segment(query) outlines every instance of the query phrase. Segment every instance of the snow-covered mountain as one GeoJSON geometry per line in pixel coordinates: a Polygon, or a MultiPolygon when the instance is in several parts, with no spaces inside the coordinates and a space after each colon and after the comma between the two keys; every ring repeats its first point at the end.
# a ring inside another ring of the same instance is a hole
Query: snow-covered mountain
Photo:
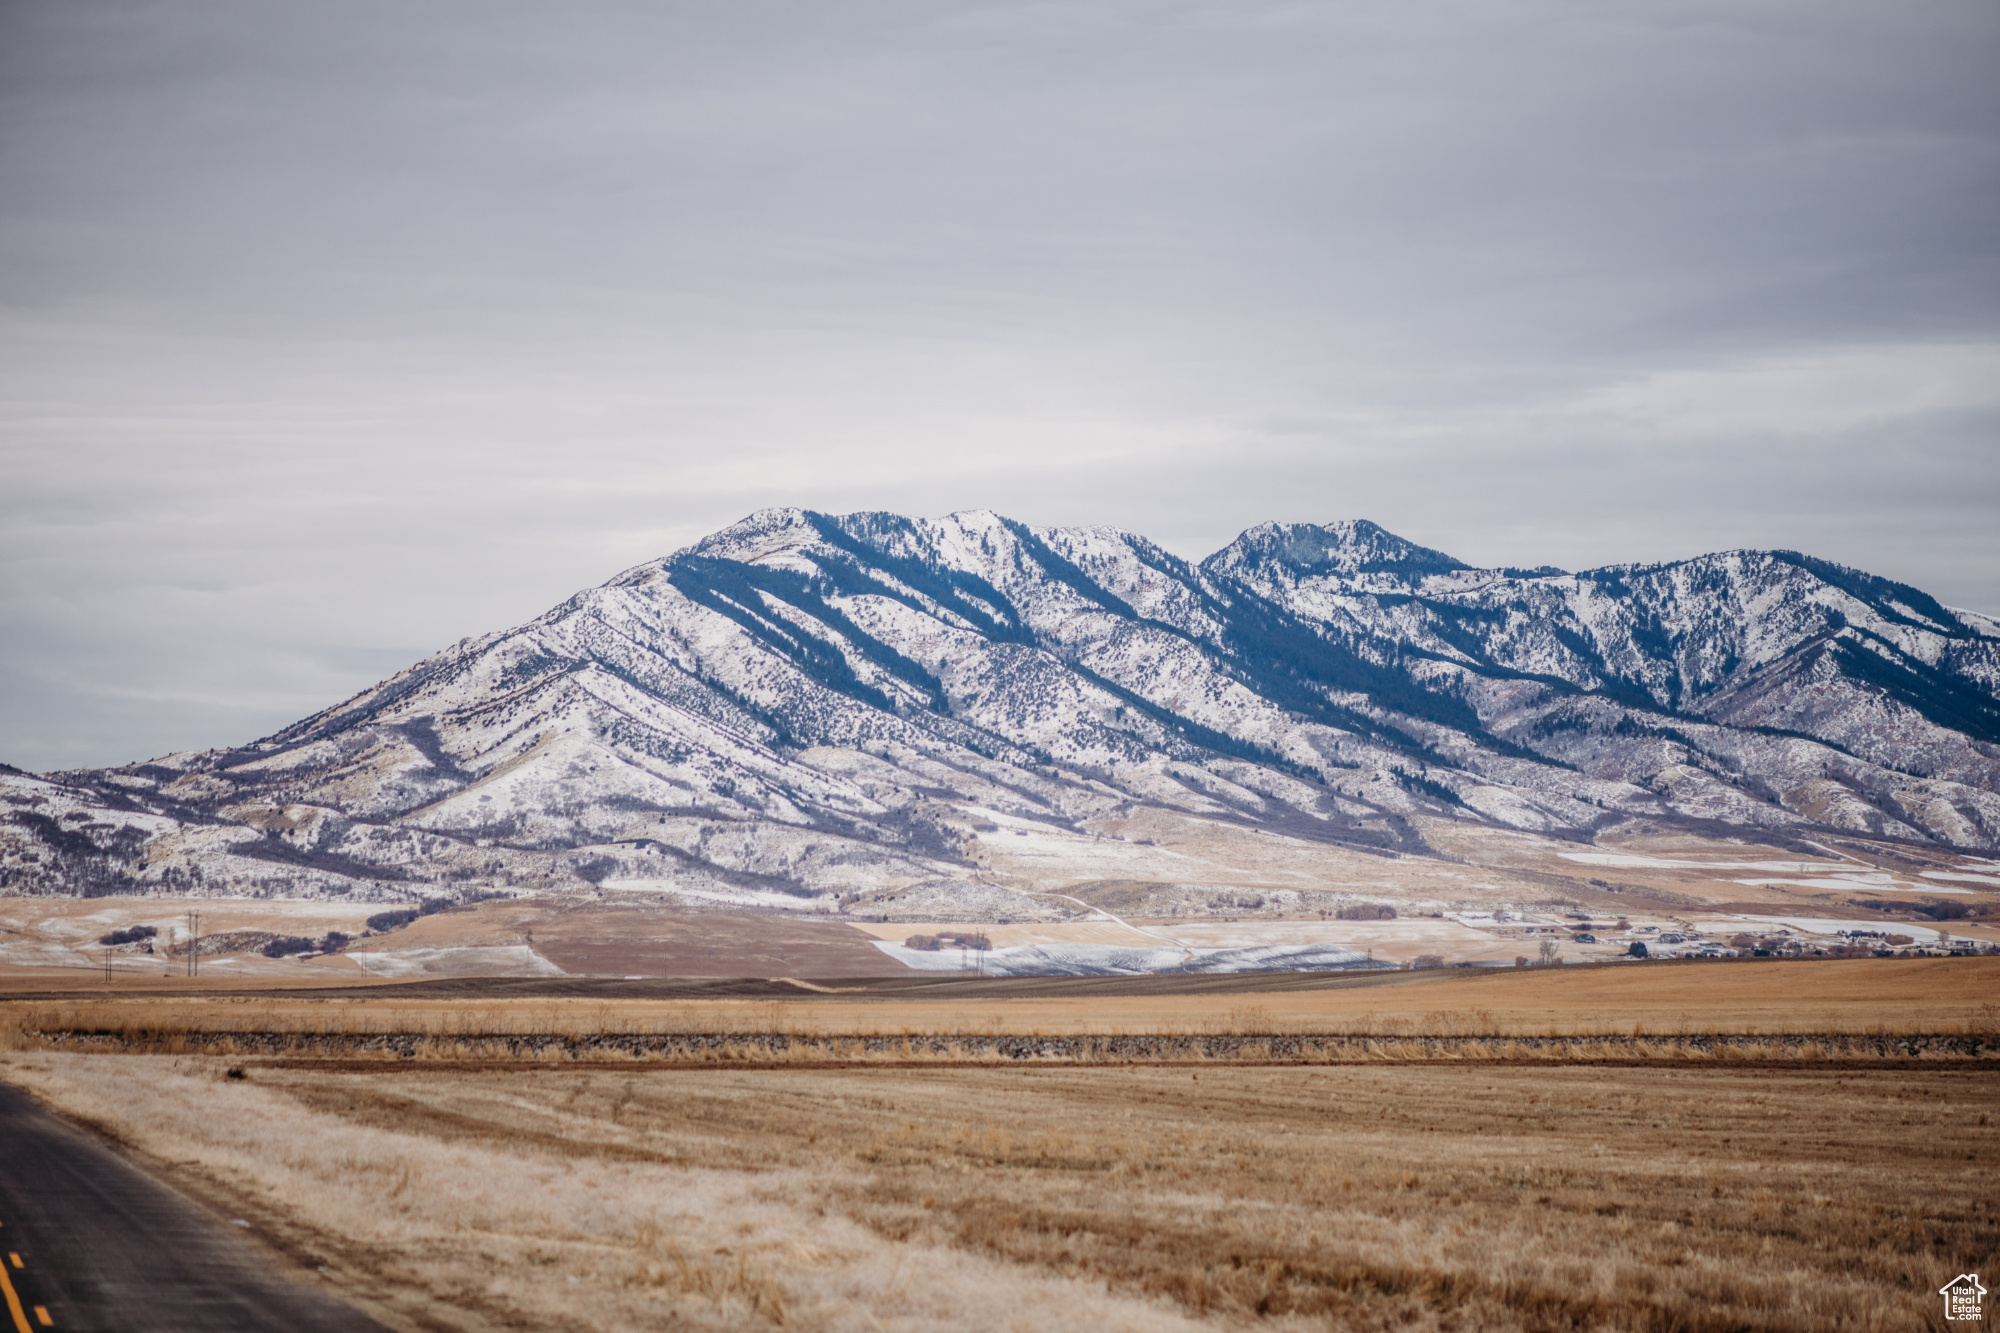
{"type": "Polygon", "coordinates": [[[1142,814],[1181,815],[1372,854],[1430,855],[1438,828],[1466,822],[1585,842],[1635,825],[1780,838],[1822,830],[1971,850],[2000,848],[2000,624],[1879,578],[1790,552],[1745,551],[1584,572],[1475,569],[1364,522],[1256,527],[1197,566],[1121,530],[1035,528],[983,511],[932,520],[780,509],[759,512],[678,554],[634,568],[519,627],[458,643],[350,700],[245,747],[42,777],[0,770],[0,887],[17,892],[199,892],[404,898],[459,889],[663,885],[696,896],[812,907],[897,901],[1032,916],[1020,889],[1060,890],[1064,871],[1023,872],[1013,837],[1057,837],[1088,878],[1114,874],[1142,814]]]}

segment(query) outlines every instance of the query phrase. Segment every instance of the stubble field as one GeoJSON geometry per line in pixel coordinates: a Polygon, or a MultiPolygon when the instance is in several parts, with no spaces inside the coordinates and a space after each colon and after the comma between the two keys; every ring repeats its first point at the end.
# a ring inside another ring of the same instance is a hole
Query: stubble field
{"type": "Polygon", "coordinates": [[[1908,1329],[1937,1323],[1935,1287],[1960,1271],[1992,1270],[2000,1242],[2000,1196],[1993,1188],[2000,1078],[1980,1068],[1852,1070],[1426,1066],[1286,1068],[927,1068],[819,1070],[341,1070],[252,1066],[234,1080],[221,1059],[14,1052],[5,1073],[241,1218],[300,1270],[402,1328],[1159,1329],[1217,1327],[1400,1329],[1908,1329]]]}
{"type": "Polygon", "coordinates": [[[0,978],[0,1033],[22,1030],[101,1034],[117,1049],[185,1050],[179,1035],[414,1035],[435,1039],[435,1055],[466,1055],[455,1042],[485,1034],[544,1034],[575,1039],[649,1033],[838,1035],[1005,1034],[1056,1036],[1136,1034],[1353,1034],[1391,1036],[1740,1035],[2000,1034],[2000,957],[1783,961],[1245,976],[979,979],[965,977],[746,982],[715,986],[585,980],[457,980],[355,987],[267,989],[248,982],[122,981],[110,989],[80,977],[55,990],[41,977],[0,978]]]}
{"type": "Polygon", "coordinates": [[[792,1327],[838,1330],[1023,1329],[1889,1330],[1941,1325],[1936,1287],[1960,1272],[2000,1268],[2000,1071],[1995,1062],[1994,959],[1931,959],[1188,981],[1213,993],[1170,993],[1161,979],[949,983],[914,995],[907,980],[717,1000],[485,995],[472,981],[333,992],[22,996],[6,1002],[1,1075],[112,1138],[160,1173],[248,1222],[284,1264],[400,1328],[605,1330],[792,1327]],[[1104,1033],[1153,1038],[1252,1031],[1377,1034],[1358,1061],[1289,1065],[1255,1057],[1095,1062],[911,1057],[903,1044],[848,1062],[747,1060],[729,1042],[760,1033],[1104,1033]],[[663,1065],[586,1044],[593,1036],[666,1030],[722,1034],[721,1055],[663,1065]],[[294,1037],[358,1039],[392,1030],[424,1037],[413,1053],[314,1058],[294,1037]],[[510,1032],[563,1036],[556,1055],[506,1060],[469,1036],[510,1032]],[[1540,1032],[1593,1033],[1603,1060],[1508,1051],[1540,1032]],[[1680,1039],[1644,1047],[1631,1031],[1787,1035],[1723,1051],[1680,1039]],[[1498,1033],[1448,1059],[1407,1034],[1498,1033]],[[167,1053],[263,1033],[228,1055],[167,1053]]]}

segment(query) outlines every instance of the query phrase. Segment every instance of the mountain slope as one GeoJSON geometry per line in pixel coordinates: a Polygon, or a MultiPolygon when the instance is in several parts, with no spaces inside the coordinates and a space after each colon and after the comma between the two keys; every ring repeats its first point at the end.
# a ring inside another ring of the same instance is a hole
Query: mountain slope
{"type": "Polygon", "coordinates": [[[1270,834],[1343,857],[1438,856],[1437,831],[1459,823],[1585,842],[1630,827],[1749,831],[1780,843],[1821,829],[1979,851],[2000,847],[2000,626],[1906,587],[1789,552],[1738,552],[1586,572],[1478,570],[1365,523],[1255,527],[1198,566],[1115,529],[1037,529],[982,511],[936,519],[762,511],[673,556],[639,566],[519,627],[458,643],[358,696],[248,746],[46,778],[0,772],[0,887],[33,892],[188,891],[403,897],[463,890],[668,887],[683,895],[831,910],[855,903],[1024,916],[1068,910],[1046,895],[1083,881],[1209,879],[1136,832],[1159,818],[1270,834]]]}

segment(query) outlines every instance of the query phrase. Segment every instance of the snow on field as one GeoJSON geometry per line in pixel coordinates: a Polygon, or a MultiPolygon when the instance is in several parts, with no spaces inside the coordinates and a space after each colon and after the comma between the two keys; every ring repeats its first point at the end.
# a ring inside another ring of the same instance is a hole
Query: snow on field
{"type": "Polygon", "coordinates": [[[905,966],[926,972],[978,972],[989,976],[1139,974],[1177,968],[1187,955],[1183,950],[1166,947],[1148,949],[1086,944],[1021,945],[984,951],[948,949],[934,951],[914,949],[885,940],[875,940],[875,947],[905,966]]]}
{"type": "Polygon", "coordinates": [[[25,940],[0,943],[0,964],[25,967],[88,967],[97,962],[75,947],[51,941],[25,940]]]}
{"type": "Polygon", "coordinates": [[[1838,877],[1794,879],[1756,878],[1734,880],[1730,882],[1754,887],[1769,886],[1796,887],[1841,890],[1867,889],[1901,893],[1970,894],[1973,890],[1927,883],[1915,884],[1896,882],[1887,875],[1871,875],[1858,874],[1838,877]]]}
{"type": "Polygon", "coordinates": [[[564,976],[561,969],[526,945],[402,949],[382,952],[350,953],[348,957],[360,959],[369,975],[391,977],[477,976],[564,976]]]}
{"type": "MultiPolygon", "coordinates": [[[[979,927],[995,947],[983,952],[954,950],[910,950],[901,942],[911,935],[961,931],[963,924],[856,923],[886,953],[914,969],[949,971],[983,969],[991,975],[1174,971],[1316,970],[1396,966],[1424,955],[1438,955],[1449,963],[1511,964],[1516,955],[1535,952],[1538,941],[1482,930],[1446,918],[1405,918],[1382,921],[1307,921],[1151,922],[1139,927],[1106,916],[1086,921],[979,927]]],[[[1611,957],[1623,952],[1623,945],[1579,946],[1562,937],[1565,955],[1574,959],[1611,957]]],[[[1545,938],[1557,939],[1554,928],[1544,925],[1545,938]]]]}
{"type": "Polygon", "coordinates": [[[1840,863],[1783,860],[1731,861],[1655,857],[1625,853],[1563,851],[1556,853],[1560,858],[1587,865],[1624,868],[1717,870],[1749,870],[1783,874],[1811,874],[1840,871],[1840,863]]]}
{"type": "Polygon", "coordinates": [[[1564,851],[1556,854],[1563,859],[1587,865],[1632,869],[1664,869],[1714,872],[1755,871],[1762,875],[1728,879],[1730,883],[1756,888],[1807,889],[1846,891],[1860,889],[1898,893],[1970,894],[1978,890],[1946,886],[1937,880],[1965,881],[1989,887],[2000,887],[2000,876],[1952,871],[1920,871],[1921,882],[1912,882],[1909,876],[1858,866],[1852,863],[1780,860],[1702,860],[1621,853],[1564,851]]]}
{"type": "Polygon", "coordinates": [[[788,912],[827,913],[831,907],[831,902],[778,891],[746,888],[733,888],[721,890],[691,888],[670,880],[629,878],[604,880],[599,887],[607,891],[633,893],[668,894],[676,897],[744,906],[774,908],[788,912]]]}
{"type": "Polygon", "coordinates": [[[1395,964],[1373,961],[1360,952],[1326,945],[1301,944],[1232,948],[1187,949],[1168,946],[1139,948],[1099,944],[1059,944],[1023,945],[987,950],[917,950],[885,940],[876,940],[878,950],[916,970],[947,972],[975,971],[988,976],[1121,975],[1167,972],[1223,973],[1276,970],[1295,971],[1391,969],[1395,964]]]}
{"type": "Polygon", "coordinates": [[[1910,936],[1920,944],[1932,944],[1948,932],[1903,921],[1855,920],[1785,916],[1740,915],[1732,919],[1782,925],[1798,931],[1831,938],[1856,931],[1890,933],[1910,936]]]}
{"type": "Polygon", "coordinates": [[[1233,949],[1195,950],[1195,958],[1181,970],[1202,973],[1276,970],[1289,971],[1354,970],[1394,970],[1397,964],[1371,959],[1363,952],[1323,945],[1265,946],[1233,949]]]}

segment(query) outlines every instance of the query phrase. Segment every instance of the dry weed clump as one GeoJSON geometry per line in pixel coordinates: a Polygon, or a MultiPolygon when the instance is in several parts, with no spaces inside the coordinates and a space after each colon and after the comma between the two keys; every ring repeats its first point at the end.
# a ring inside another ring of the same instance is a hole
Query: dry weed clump
{"type": "Polygon", "coordinates": [[[659,1326],[895,1329],[1264,1327],[1381,1329],[1884,1330],[1924,1325],[1944,1279],[2000,1264],[2000,1201],[1989,1186],[2000,1135],[2000,1073],[1978,1068],[1810,1071],[1724,1064],[1679,1069],[1451,1066],[615,1070],[575,1067],[466,1074],[400,1066],[369,1073],[249,1066],[247,1081],[224,1081],[220,1060],[27,1054],[5,1056],[7,1075],[181,1169],[292,1245],[328,1259],[354,1290],[388,1294],[448,1327],[467,1310],[496,1322],[609,1330],[659,1326]]]}

